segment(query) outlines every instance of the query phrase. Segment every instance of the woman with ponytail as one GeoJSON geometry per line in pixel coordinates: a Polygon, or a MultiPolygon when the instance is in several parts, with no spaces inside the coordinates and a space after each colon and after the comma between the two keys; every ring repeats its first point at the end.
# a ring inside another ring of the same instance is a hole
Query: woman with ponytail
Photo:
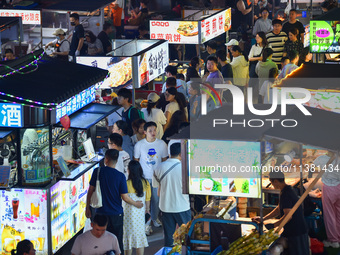
{"type": "Polygon", "coordinates": [[[124,202],[123,201],[124,215],[124,223],[123,238],[124,254],[132,255],[132,249],[135,248],[137,253],[135,254],[140,255],[144,254],[144,248],[148,246],[148,243],[145,232],[145,214],[148,213],[150,214],[150,208],[151,188],[149,183],[144,177],[143,171],[141,166],[139,162],[135,160],[131,160],[128,166],[128,178],[127,182],[128,194],[133,200],[137,201],[142,201],[144,206],[142,208],[138,208],[124,202]]]}
{"type": "Polygon", "coordinates": [[[166,100],[170,103],[166,106],[165,111],[165,116],[167,120],[167,121],[164,127],[164,132],[169,124],[172,114],[178,110],[184,112],[186,117],[186,122],[188,119],[188,112],[184,95],[182,93],[178,93],[176,88],[172,87],[171,87],[166,90],[165,95],[166,100]]]}
{"type": "Polygon", "coordinates": [[[36,253],[36,251],[33,246],[32,242],[26,239],[24,240],[19,242],[17,245],[16,249],[15,249],[11,251],[11,255],[35,255],[36,253]]]}
{"type": "Polygon", "coordinates": [[[157,108],[156,107],[157,104],[160,98],[156,93],[153,92],[149,94],[147,98],[148,100],[147,108],[143,108],[142,111],[144,114],[144,118],[146,122],[150,122],[151,121],[156,123],[157,127],[156,132],[157,130],[156,137],[156,138],[161,139],[163,135],[163,127],[166,123],[166,118],[162,110],[157,108]]]}

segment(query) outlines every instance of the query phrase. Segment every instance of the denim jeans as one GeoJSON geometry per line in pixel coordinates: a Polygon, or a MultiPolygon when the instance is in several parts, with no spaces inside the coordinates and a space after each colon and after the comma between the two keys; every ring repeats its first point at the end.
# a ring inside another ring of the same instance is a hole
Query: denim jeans
{"type": "Polygon", "coordinates": [[[177,213],[170,213],[162,212],[162,220],[164,232],[164,246],[169,247],[173,246],[173,235],[176,229],[176,225],[177,223],[179,227],[183,224],[185,224],[191,220],[191,211],[189,208],[189,210],[177,213]]]}
{"type": "Polygon", "coordinates": [[[152,185],[152,179],[147,179],[147,181],[149,181],[151,188],[151,197],[150,210],[151,218],[154,222],[157,219],[160,211],[159,206],[159,198],[157,192],[158,192],[158,188],[153,188],[152,185]]]}

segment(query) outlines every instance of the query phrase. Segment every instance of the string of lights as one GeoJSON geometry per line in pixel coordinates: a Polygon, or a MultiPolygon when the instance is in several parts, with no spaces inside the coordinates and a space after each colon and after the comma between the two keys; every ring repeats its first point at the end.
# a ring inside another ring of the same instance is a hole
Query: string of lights
{"type": "MultiPolygon", "coordinates": [[[[27,99],[20,97],[7,93],[1,92],[0,90],[0,95],[12,98],[18,100],[23,101],[22,103],[9,101],[11,100],[0,99],[0,101],[11,103],[21,104],[22,106],[26,106],[43,109],[53,110],[57,108],[62,108],[66,106],[72,102],[76,95],[72,97],[66,101],[61,104],[53,103],[44,103],[39,101],[35,101],[30,99],[27,99]],[[37,105],[32,105],[32,104],[36,104],[37,105]],[[35,106],[38,105],[40,106],[35,106]]],[[[6,68],[11,69],[11,71],[3,75],[0,75],[0,78],[5,78],[9,76],[17,73],[22,74],[26,74],[34,71],[37,70],[38,66],[38,61],[43,57],[46,52],[45,53],[45,49],[41,54],[37,56],[33,55],[34,59],[33,61],[26,65],[22,66],[18,69],[14,69],[9,66],[5,65],[0,65],[0,66],[4,66],[6,68]],[[28,71],[30,72],[20,72],[23,70],[31,66],[35,66],[37,67],[33,70],[28,71]]],[[[100,82],[95,85],[95,90],[99,88],[103,82],[107,79],[109,75],[107,75],[104,80],[100,82]]],[[[91,95],[84,99],[87,100],[91,95]]]]}

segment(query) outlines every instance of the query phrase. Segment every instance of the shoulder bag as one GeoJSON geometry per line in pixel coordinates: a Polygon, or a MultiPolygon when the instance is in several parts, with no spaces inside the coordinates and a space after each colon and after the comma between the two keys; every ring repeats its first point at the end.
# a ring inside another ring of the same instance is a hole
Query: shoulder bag
{"type": "Polygon", "coordinates": [[[98,168],[96,184],[95,190],[91,197],[90,206],[93,208],[98,208],[102,207],[102,196],[100,186],[99,176],[100,170],[102,168],[98,168]]]}

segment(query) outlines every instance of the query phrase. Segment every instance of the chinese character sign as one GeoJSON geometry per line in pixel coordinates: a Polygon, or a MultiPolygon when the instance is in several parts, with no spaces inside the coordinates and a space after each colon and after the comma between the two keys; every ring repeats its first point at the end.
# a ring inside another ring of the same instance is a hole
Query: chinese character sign
{"type": "Polygon", "coordinates": [[[150,35],[151,39],[163,39],[167,40],[170,44],[198,44],[199,42],[198,36],[199,30],[199,21],[172,21],[154,20],[150,20],[150,35]]]}
{"type": "Polygon", "coordinates": [[[33,244],[38,253],[42,255],[47,255],[48,253],[47,213],[47,190],[27,189],[11,189],[9,190],[2,190],[0,193],[0,200],[1,206],[0,210],[1,224],[0,236],[1,244],[0,254],[5,255],[10,255],[12,249],[15,249],[18,242],[28,238],[33,244]]]}
{"type": "Polygon", "coordinates": [[[211,16],[206,19],[201,21],[201,37],[202,43],[203,43],[212,39],[224,33],[229,30],[230,30],[231,26],[231,10],[229,7],[229,9],[221,11],[211,16]]]}
{"type": "Polygon", "coordinates": [[[340,53],[340,24],[338,24],[338,21],[316,21],[312,20],[314,21],[310,21],[310,51],[313,53],[340,53]]]}
{"type": "Polygon", "coordinates": [[[56,121],[59,122],[60,118],[66,115],[70,115],[78,110],[83,107],[87,105],[95,100],[95,86],[92,86],[71,98],[62,103],[57,106],[56,113],[56,121]]]}
{"type": "Polygon", "coordinates": [[[141,86],[151,81],[159,76],[164,73],[165,68],[169,63],[169,61],[168,42],[165,42],[160,45],[154,48],[138,57],[139,68],[138,72],[139,72],[140,81],[139,82],[139,86],[141,86]]]}
{"type": "Polygon", "coordinates": [[[7,10],[1,9],[0,12],[0,16],[3,17],[22,17],[22,24],[35,25],[40,25],[41,23],[41,15],[40,11],[32,10],[11,10],[5,9],[7,10]]]}
{"type": "Polygon", "coordinates": [[[21,127],[23,126],[22,115],[22,106],[17,104],[4,103],[0,103],[0,126],[3,127],[21,127]]]}

